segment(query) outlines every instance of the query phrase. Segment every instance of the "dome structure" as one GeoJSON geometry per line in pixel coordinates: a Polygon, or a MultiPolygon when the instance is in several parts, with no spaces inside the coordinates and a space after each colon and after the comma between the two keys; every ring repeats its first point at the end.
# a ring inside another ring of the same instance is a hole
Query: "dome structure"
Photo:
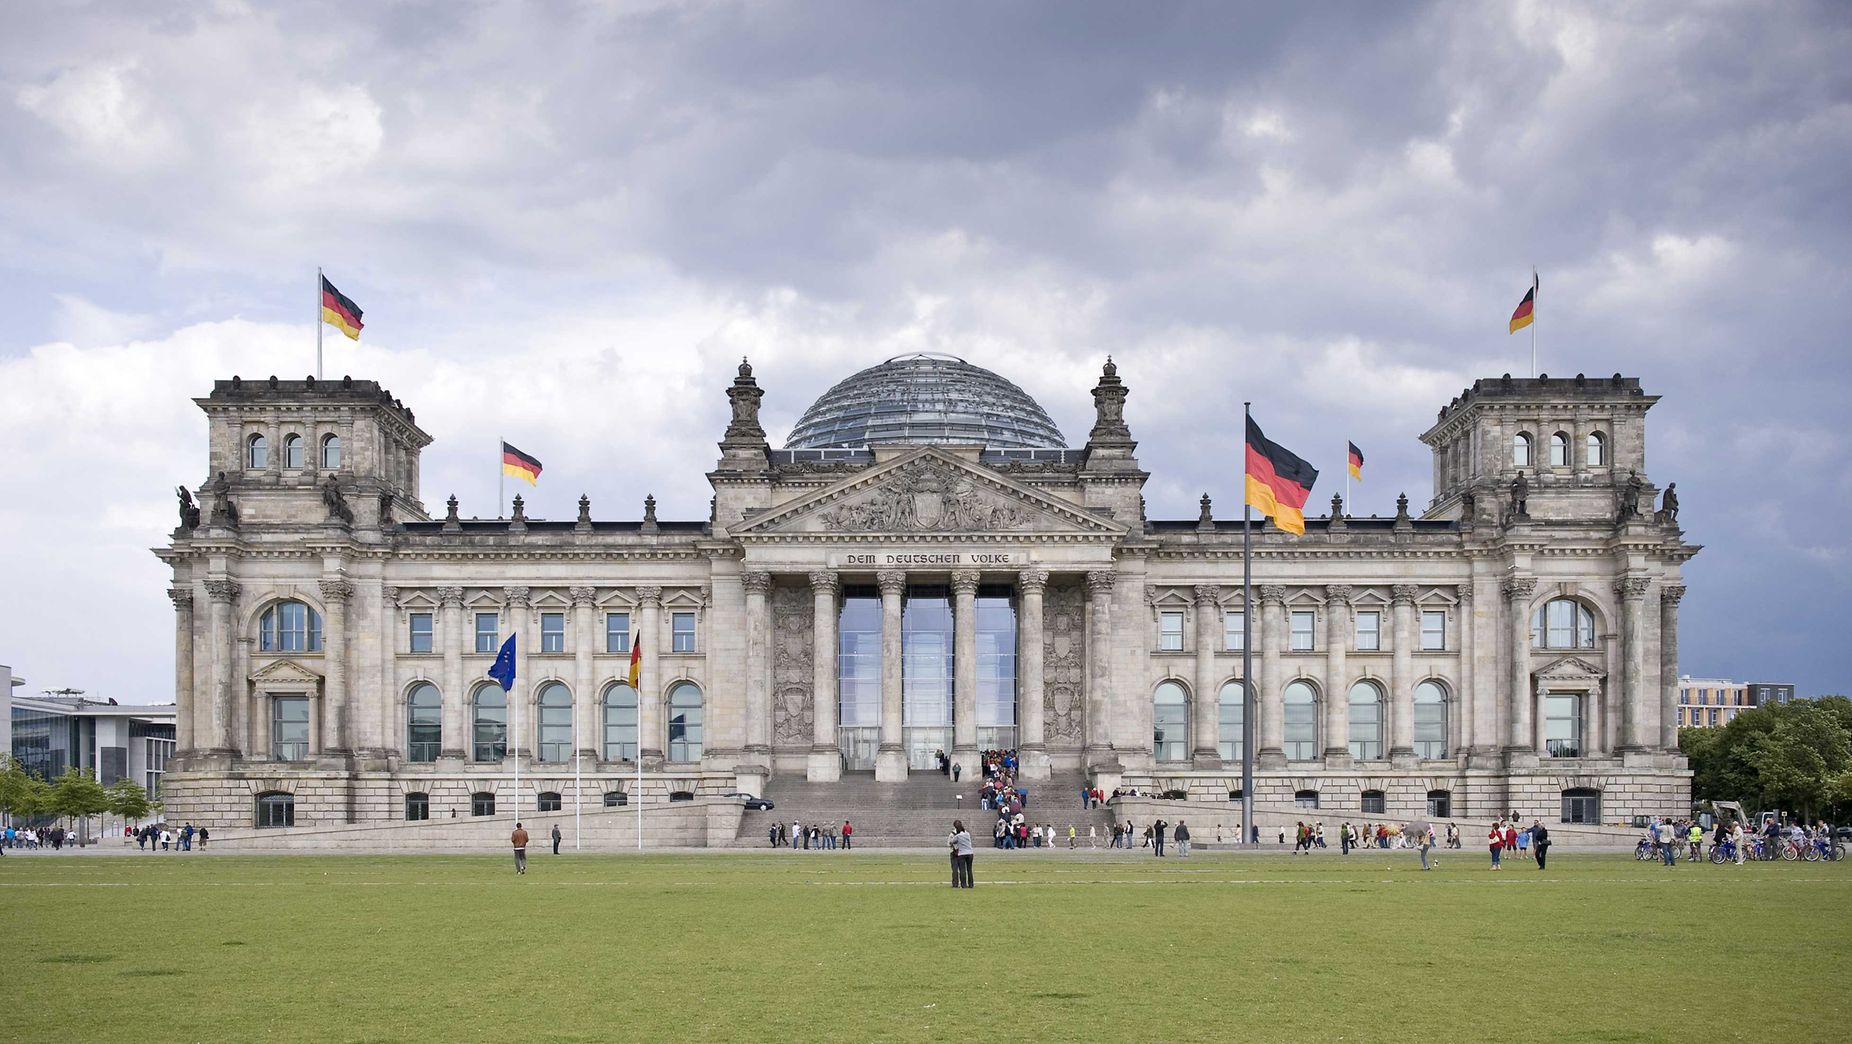
{"type": "Polygon", "coordinates": [[[997,449],[1065,449],[1063,435],[1040,405],[1017,385],[995,373],[947,354],[917,353],[894,357],[858,372],[830,388],[805,411],[786,442],[786,449],[857,449],[876,444],[907,443],[974,443],[997,449]]]}

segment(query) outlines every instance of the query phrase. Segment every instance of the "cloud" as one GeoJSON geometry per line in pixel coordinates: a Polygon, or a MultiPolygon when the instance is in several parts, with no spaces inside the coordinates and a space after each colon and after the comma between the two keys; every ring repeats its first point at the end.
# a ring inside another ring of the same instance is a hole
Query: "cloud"
{"type": "Polygon", "coordinates": [[[18,106],[55,128],[91,160],[116,167],[137,168],[173,158],[177,143],[165,119],[156,111],[132,61],[117,64],[91,65],[64,70],[46,83],[20,87],[15,95],[18,106]]]}

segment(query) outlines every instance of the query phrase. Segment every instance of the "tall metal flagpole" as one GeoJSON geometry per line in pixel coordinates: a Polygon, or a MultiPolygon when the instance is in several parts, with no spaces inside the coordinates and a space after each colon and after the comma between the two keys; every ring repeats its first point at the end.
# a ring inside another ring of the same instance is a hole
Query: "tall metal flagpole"
{"type": "Polygon", "coordinates": [[[314,317],[314,323],[317,334],[316,369],[316,376],[318,381],[322,379],[323,369],[323,345],[322,292],[321,288],[324,278],[321,267],[317,266],[316,299],[314,317]]]}
{"type": "Polygon", "coordinates": [[[497,461],[498,487],[498,519],[504,518],[502,511],[506,505],[505,490],[505,455],[503,449],[506,440],[498,434],[498,445],[495,456],[497,461]]]}
{"type": "Polygon", "coordinates": [[[515,817],[518,823],[520,817],[521,794],[520,787],[520,775],[519,744],[522,737],[519,714],[520,704],[519,698],[512,697],[512,688],[510,694],[512,704],[513,738],[514,742],[512,753],[514,764],[513,776],[514,784],[515,817]]]}
{"type": "Polygon", "coordinates": [[[581,849],[581,773],[582,752],[577,731],[579,714],[575,705],[573,716],[574,795],[575,799],[574,822],[575,826],[574,837],[574,851],[581,849]]]}
{"type": "Polygon", "coordinates": [[[1247,423],[1251,410],[1251,402],[1244,402],[1243,459],[1243,626],[1242,679],[1245,701],[1242,730],[1242,796],[1241,843],[1248,844],[1255,835],[1253,796],[1254,790],[1255,719],[1257,708],[1256,690],[1252,678],[1252,645],[1257,629],[1253,626],[1251,580],[1251,507],[1246,494],[1246,441],[1247,423]]]}
{"type": "Polygon", "coordinates": [[[1533,264],[1533,283],[1531,320],[1532,338],[1532,377],[1537,378],[1538,372],[1537,331],[1540,288],[1537,270],[1533,264]]]}
{"type": "MultiPolygon", "coordinates": [[[[641,758],[641,734],[639,725],[638,736],[638,748],[635,754],[637,775],[636,782],[636,791],[634,798],[637,808],[637,848],[640,853],[643,849],[643,830],[644,826],[643,803],[643,768],[641,758]]],[[[639,709],[642,703],[639,696],[639,709]]]]}

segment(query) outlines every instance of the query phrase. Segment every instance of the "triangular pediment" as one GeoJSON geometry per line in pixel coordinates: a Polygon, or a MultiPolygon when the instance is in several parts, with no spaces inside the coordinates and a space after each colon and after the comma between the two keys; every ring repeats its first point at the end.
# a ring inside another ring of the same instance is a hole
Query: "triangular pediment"
{"type": "Polygon", "coordinates": [[[320,683],[321,675],[292,660],[280,659],[265,665],[252,673],[250,677],[251,682],[275,686],[312,687],[320,683]]]}
{"type": "Polygon", "coordinates": [[[739,538],[810,534],[845,539],[911,537],[946,535],[1003,539],[1053,535],[1084,536],[1112,540],[1124,534],[1125,528],[980,466],[928,445],[849,477],[830,486],[767,511],[734,531],[739,538]]]}
{"type": "Polygon", "coordinates": [[[1598,666],[1584,659],[1574,656],[1563,656],[1535,672],[1538,678],[1549,680],[1575,680],[1598,679],[1605,673],[1598,666]]]}

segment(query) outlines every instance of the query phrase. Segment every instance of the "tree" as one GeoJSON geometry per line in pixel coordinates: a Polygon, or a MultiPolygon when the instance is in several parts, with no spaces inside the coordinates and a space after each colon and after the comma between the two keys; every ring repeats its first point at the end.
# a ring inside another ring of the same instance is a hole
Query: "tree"
{"type": "Polygon", "coordinates": [[[1760,707],[1741,713],[1723,728],[1680,730],[1680,747],[1692,764],[1694,798],[1701,800],[1740,800],[1755,808],[1779,808],[1810,816],[1852,804],[1852,702],[1839,696],[1760,707]]]}
{"type": "Polygon", "coordinates": [[[99,782],[73,765],[65,771],[50,787],[48,812],[55,815],[79,819],[101,814],[109,810],[108,794],[99,782]]]}
{"type": "Polygon", "coordinates": [[[109,786],[105,792],[108,803],[107,811],[123,820],[125,827],[130,820],[141,819],[149,814],[153,807],[144,788],[130,778],[125,776],[109,786]]]}

